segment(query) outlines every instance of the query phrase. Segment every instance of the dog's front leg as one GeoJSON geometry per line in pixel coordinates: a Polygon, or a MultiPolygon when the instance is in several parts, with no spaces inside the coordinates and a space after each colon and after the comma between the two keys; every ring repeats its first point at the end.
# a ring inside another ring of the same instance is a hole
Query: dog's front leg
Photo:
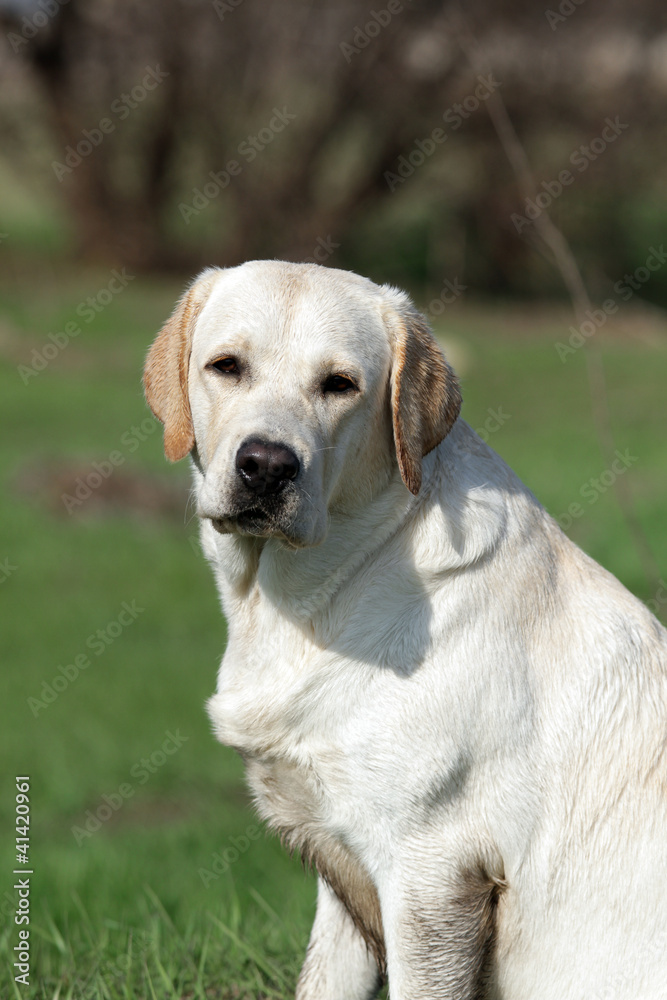
{"type": "Polygon", "coordinates": [[[317,908],[306,957],[299,979],[296,992],[296,1000],[372,1000],[376,995],[380,985],[380,977],[377,964],[344,906],[323,880],[319,878],[317,908]]]}
{"type": "Polygon", "coordinates": [[[480,1000],[488,995],[494,937],[496,904],[500,881],[492,879],[476,866],[469,869],[453,868],[441,863],[419,868],[411,862],[409,869],[398,871],[380,892],[391,1000],[480,1000]]]}

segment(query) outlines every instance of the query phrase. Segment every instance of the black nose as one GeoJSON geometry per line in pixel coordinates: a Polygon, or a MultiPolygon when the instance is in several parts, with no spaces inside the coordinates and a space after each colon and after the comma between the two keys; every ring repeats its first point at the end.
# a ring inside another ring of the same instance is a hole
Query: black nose
{"type": "Polygon", "coordinates": [[[297,476],[300,468],[299,460],[292,450],[281,444],[269,443],[256,439],[252,439],[243,443],[236,454],[236,468],[245,485],[257,495],[276,493],[287,481],[292,480],[297,476]]]}

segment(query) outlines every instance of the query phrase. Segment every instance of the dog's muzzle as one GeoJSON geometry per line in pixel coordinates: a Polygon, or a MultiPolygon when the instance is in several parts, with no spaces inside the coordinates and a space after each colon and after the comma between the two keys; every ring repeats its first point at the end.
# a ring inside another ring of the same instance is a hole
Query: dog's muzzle
{"type": "Polygon", "coordinates": [[[226,516],[220,519],[214,518],[213,523],[217,530],[225,532],[235,528],[243,533],[263,536],[288,531],[298,499],[294,484],[301,470],[301,462],[292,449],[282,443],[268,441],[258,438],[250,438],[241,444],[235,456],[235,483],[232,495],[231,508],[226,516]]]}

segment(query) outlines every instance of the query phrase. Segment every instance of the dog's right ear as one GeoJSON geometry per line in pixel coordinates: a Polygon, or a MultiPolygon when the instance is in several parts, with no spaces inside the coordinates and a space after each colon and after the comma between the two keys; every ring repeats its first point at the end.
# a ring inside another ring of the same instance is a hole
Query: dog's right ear
{"type": "Polygon", "coordinates": [[[173,462],[180,460],[190,452],[194,444],[194,431],[188,395],[188,375],[193,333],[196,319],[211,290],[217,271],[212,270],[204,273],[181,298],[171,316],[160,331],[149,351],[144,368],[143,380],[146,399],[151,410],[164,426],[164,449],[166,457],[173,462]]]}

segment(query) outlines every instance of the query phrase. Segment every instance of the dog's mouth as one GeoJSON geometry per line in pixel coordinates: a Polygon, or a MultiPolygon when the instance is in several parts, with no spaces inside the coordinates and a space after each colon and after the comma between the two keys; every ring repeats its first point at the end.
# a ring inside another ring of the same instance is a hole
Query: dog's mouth
{"type": "Polygon", "coordinates": [[[268,494],[248,496],[246,492],[240,489],[228,499],[223,510],[199,511],[200,516],[210,520],[215,530],[221,534],[236,534],[266,539],[272,537],[282,541],[291,546],[298,546],[305,543],[301,538],[300,523],[302,499],[300,492],[290,482],[280,489],[268,494]]]}
{"type": "Polygon", "coordinates": [[[272,519],[271,515],[265,510],[259,507],[253,507],[224,517],[211,519],[213,526],[222,533],[227,533],[231,530],[239,530],[243,533],[258,534],[264,534],[272,519]]]}
{"type": "Polygon", "coordinates": [[[266,536],[270,534],[281,533],[284,527],[285,509],[282,504],[271,503],[271,499],[267,497],[262,503],[236,510],[221,518],[212,518],[212,522],[215,529],[222,533],[228,533],[233,530],[246,535],[266,536]]]}
{"type": "Polygon", "coordinates": [[[242,528],[250,529],[254,526],[266,526],[272,519],[272,515],[266,510],[260,507],[252,507],[238,513],[235,518],[238,525],[242,528]]]}
{"type": "Polygon", "coordinates": [[[239,535],[243,537],[265,540],[272,539],[292,550],[319,544],[326,532],[316,535],[308,521],[303,521],[299,495],[296,491],[286,490],[287,495],[256,498],[236,498],[224,512],[208,511],[199,510],[199,516],[211,523],[215,531],[222,535],[239,535]]]}

